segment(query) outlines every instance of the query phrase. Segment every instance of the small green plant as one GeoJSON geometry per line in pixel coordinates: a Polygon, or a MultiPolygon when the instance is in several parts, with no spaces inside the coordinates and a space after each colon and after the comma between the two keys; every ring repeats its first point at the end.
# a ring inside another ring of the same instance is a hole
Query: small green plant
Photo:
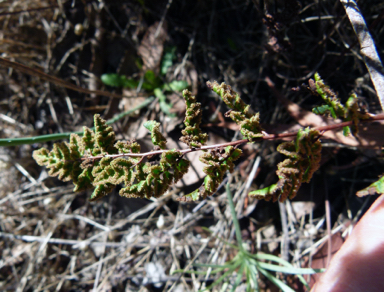
{"type": "MultiPolygon", "coordinates": [[[[208,264],[194,264],[195,267],[208,268],[212,268],[211,275],[220,274],[222,275],[210,285],[201,291],[208,291],[218,285],[225,287],[232,286],[230,291],[235,291],[245,277],[246,291],[258,291],[258,286],[259,272],[267,278],[284,292],[293,292],[293,290],[273,274],[275,272],[289,274],[295,274],[307,289],[310,290],[309,285],[301,275],[306,274],[322,273],[326,269],[299,268],[295,268],[288,262],[274,255],[260,253],[254,254],[247,251],[244,247],[242,239],[240,225],[237,218],[230,188],[230,183],[227,183],[226,189],[228,204],[230,208],[236,235],[237,245],[225,243],[235,249],[237,253],[233,259],[222,265],[208,264]],[[235,273],[236,277],[232,278],[235,273]]],[[[174,273],[181,273],[206,274],[205,271],[176,270],[174,273]]]]}
{"type": "MultiPolygon", "coordinates": [[[[175,58],[175,47],[169,49],[164,53],[160,67],[160,73],[161,77],[156,75],[153,70],[147,70],[141,80],[133,78],[128,78],[127,76],[114,73],[106,73],[101,76],[101,81],[106,85],[119,88],[125,88],[136,89],[140,86],[150,94],[152,94],[159,99],[159,105],[162,112],[171,117],[175,117],[175,114],[171,112],[172,105],[167,100],[166,94],[171,91],[180,92],[188,87],[188,83],[183,80],[174,80],[168,83],[164,83],[163,79],[169,68],[173,65],[173,61],[175,58]]],[[[139,63],[137,67],[141,67],[139,63]]]]}
{"type": "MultiPolygon", "coordinates": [[[[306,128],[292,134],[269,135],[261,129],[258,113],[252,113],[250,108],[231,87],[225,84],[207,82],[207,86],[219,95],[230,109],[225,115],[237,123],[244,139],[218,145],[205,146],[208,136],[200,128],[202,113],[201,105],[187,89],[182,92],[186,103],[185,128],[182,132],[181,141],[189,146],[187,150],[166,150],[166,140],[160,130],[160,124],[155,121],[147,121],[144,125],[150,133],[154,148],[152,152],[141,153],[139,144],[134,141],[115,141],[115,132],[98,114],[94,118],[95,130],[84,127],[83,136],[72,134],[69,142],[55,143],[51,151],[44,148],[34,151],[33,156],[39,165],[46,166],[49,170],[49,175],[55,176],[64,181],[72,180],[75,186],[74,191],[80,191],[94,187],[91,200],[99,199],[111,192],[118,184],[125,184],[119,194],[129,198],[137,197],[142,198],[159,197],[187,173],[190,163],[184,156],[191,151],[203,151],[200,160],[206,165],[203,170],[206,176],[201,187],[179,199],[186,201],[194,201],[203,199],[214,194],[224,178],[227,171],[232,172],[235,166],[234,162],[241,157],[242,151],[237,147],[245,143],[254,143],[263,139],[277,139],[281,137],[296,137],[294,141],[282,143],[277,147],[277,151],[289,157],[278,165],[276,173],[278,178],[277,183],[263,189],[251,192],[250,195],[260,199],[279,201],[295,197],[301,184],[310,181],[314,172],[318,169],[321,156],[321,144],[320,140],[322,133],[331,127],[322,129],[306,128]],[[155,155],[159,157],[157,161],[149,162],[144,160],[155,155]]],[[[373,120],[370,116],[359,110],[353,96],[348,100],[346,108],[341,104],[334,93],[325,85],[317,74],[314,81],[309,81],[313,88],[326,102],[320,114],[330,113],[333,117],[342,117],[345,121],[339,127],[352,127],[352,133],[357,135],[357,121],[373,120]]],[[[370,190],[381,192],[383,179],[380,179],[370,190]]],[[[320,112],[319,107],[315,111],[320,112]]]]}

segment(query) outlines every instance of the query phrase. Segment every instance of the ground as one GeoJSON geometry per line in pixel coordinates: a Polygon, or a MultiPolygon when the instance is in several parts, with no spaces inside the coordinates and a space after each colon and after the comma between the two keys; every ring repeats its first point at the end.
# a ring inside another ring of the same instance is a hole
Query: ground
{"type": "MultiPolygon", "coordinates": [[[[311,113],[313,107],[321,104],[321,99],[308,89],[308,81],[317,71],[344,103],[353,91],[364,109],[374,115],[382,110],[361,55],[358,40],[340,1],[269,1],[253,0],[198,1],[176,0],[172,1],[22,0],[0,1],[0,51],[0,138],[9,139],[81,131],[83,126],[92,127],[93,117],[97,112],[107,120],[148,100],[164,85],[176,80],[183,81],[202,104],[203,114],[202,129],[209,134],[208,145],[242,139],[237,126],[225,117],[226,106],[206,85],[207,81],[225,82],[233,87],[259,116],[266,133],[280,133],[308,125],[316,126],[327,120],[316,120],[311,113]],[[130,83],[125,88],[107,85],[101,81],[102,74],[123,74],[130,83]]],[[[180,202],[176,200],[200,186],[203,175],[196,153],[188,154],[195,170],[159,199],[129,199],[118,196],[118,190],[96,202],[89,202],[91,191],[73,192],[73,184],[50,177],[32,158],[32,151],[42,147],[51,148],[54,140],[0,148],[0,291],[130,291],[198,291],[219,278],[203,268],[193,267],[194,263],[224,264],[236,255],[236,250],[226,242],[236,243],[224,183],[214,195],[201,202],[180,202]],[[185,269],[207,271],[200,275],[172,272],[185,269]]],[[[285,158],[275,150],[280,141],[267,141],[241,146],[244,153],[231,176],[231,187],[244,241],[250,252],[270,253],[287,260],[297,267],[326,267],[331,254],[337,250],[350,229],[374,200],[375,196],[359,198],[354,194],[377,179],[383,170],[380,148],[384,144],[382,124],[362,127],[360,139],[324,136],[321,166],[309,184],[303,184],[295,200],[279,203],[260,201],[247,197],[248,192],[277,182],[276,165],[285,158]]],[[[158,120],[168,141],[167,148],[179,148],[185,108],[181,92],[165,91],[165,99],[157,94],[155,101],[114,123],[113,127],[120,140],[137,139],[145,152],[152,149],[148,133],[142,125],[148,119],[158,120]]],[[[375,0],[358,2],[381,57],[384,52],[383,20],[384,2],[375,0]]],[[[296,277],[278,273],[277,277],[297,291],[306,291],[296,277]]],[[[279,291],[276,286],[260,274],[259,291],[279,291]]],[[[316,277],[306,277],[311,286],[316,277]]],[[[221,291],[222,283],[211,291],[221,291]]],[[[236,291],[244,291],[244,282],[236,291]]]]}

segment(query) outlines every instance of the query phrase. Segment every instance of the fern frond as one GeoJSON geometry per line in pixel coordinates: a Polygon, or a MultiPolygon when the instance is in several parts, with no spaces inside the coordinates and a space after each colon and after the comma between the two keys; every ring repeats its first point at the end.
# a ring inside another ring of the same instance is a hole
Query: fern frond
{"type": "Polygon", "coordinates": [[[76,147],[71,147],[67,142],[62,142],[60,143],[55,143],[52,150],[50,152],[44,148],[34,151],[33,157],[40,166],[45,166],[49,169],[48,174],[51,176],[58,176],[59,179],[63,181],[68,181],[75,178],[76,179],[78,174],[81,172],[80,163],[74,163],[77,162],[71,159],[78,156],[78,151],[76,147]]]}
{"type": "MultiPolygon", "coordinates": [[[[340,118],[344,119],[346,116],[346,111],[345,107],[341,104],[339,99],[336,94],[333,90],[331,90],[329,86],[325,85],[323,81],[318,73],[315,73],[314,77],[315,79],[315,84],[316,90],[317,92],[326,103],[327,107],[323,107],[322,110],[323,114],[328,113],[330,113],[333,118],[335,119],[340,118]]],[[[314,111],[316,114],[317,108],[315,108],[314,111]]]]}
{"type": "Polygon", "coordinates": [[[160,147],[160,149],[165,149],[166,147],[166,140],[165,138],[160,131],[160,123],[159,123],[155,121],[146,121],[143,125],[145,126],[144,127],[148,129],[148,130],[151,134],[151,139],[153,144],[160,147]]]}
{"type": "Polygon", "coordinates": [[[363,113],[363,110],[359,107],[357,98],[355,94],[352,94],[347,101],[345,106],[341,103],[338,97],[334,91],[329,88],[329,86],[325,85],[319,74],[316,72],[314,76],[315,80],[309,80],[312,85],[313,89],[319,94],[326,104],[316,107],[312,110],[315,114],[322,115],[330,114],[334,119],[339,118],[344,121],[352,121],[354,126],[348,127],[344,127],[344,136],[348,136],[351,132],[355,137],[358,133],[358,127],[357,127],[359,120],[370,118],[367,114],[363,113]]]}
{"type": "Polygon", "coordinates": [[[259,114],[257,113],[255,114],[251,113],[250,106],[244,103],[237,92],[234,91],[230,86],[223,83],[219,85],[216,81],[212,83],[208,81],[207,86],[212,90],[217,93],[231,110],[226,116],[230,117],[234,121],[240,126],[240,131],[243,136],[247,139],[251,141],[252,139],[259,138],[263,136],[262,131],[259,120],[259,114]]]}
{"type": "Polygon", "coordinates": [[[82,169],[77,179],[73,181],[75,186],[73,191],[76,192],[78,192],[86,190],[92,187],[93,178],[92,173],[92,169],[90,168],[84,168],[86,169],[82,169]]]}
{"type": "Polygon", "coordinates": [[[70,144],[69,142],[70,154],[71,160],[74,161],[78,160],[83,156],[85,149],[81,138],[76,134],[71,134],[70,137],[70,144]]]}
{"type": "Polygon", "coordinates": [[[90,198],[90,201],[93,201],[98,200],[112,192],[112,191],[115,187],[114,185],[110,184],[104,184],[100,185],[97,185],[94,190],[90,198]]]}
{"type": "Polygon", "coordinates": [[[233,172],[234,168],[234,164],[233,162],[240,158],[242,151],[232,146],[227,146],[224,151],[212,151],[208,153],[203,153],[200,157],[200,161],[208,165],[203,168],[203,172],[207,175],[204,179],[203,185],[198,189],[191,193],[185,196],[187,200],[188,199],[194,200],[204,199],[208,196],[213,195],[217,190],[224,178],[226,171],[233,172]]]}
{"type": "Polygon", "coordinates": [[[184,120],[185,128],[182,132],[182,136],[179,140],[186,144],[190,147],[200,147],[206,143],[208,136],[206,133],[202,133],[200,126],[202,115],[201,104],[197,102],[195,96],[192,96],[191,92],[187,90],[183,90],[183,96],[185,100],[186,106],[186,115],[184,120]]]}
{"type": "Polygon", "coordinates": [[[117,142],[116,142],[115,146],[118,150],[119,153],[140,153],[141,147],[137,142],[131,142],[129,141],[125,142],[119,141],[117,142]]]}
{"type": "Polygon", "coordinates": [[[190,162],[182,157],[183,155],[179,152],[175,150],[168,150],[170,151],[163,152],[161,157],[160,164],[162,171],[168,171],[172,169],[173,169],[174,173],[173,174],[173,182],[176,183],[187,173],[190,165],[190,162]]]}
{"type": "Polygon", "coordinates": [[[278,183],[263,189],[251,192],[249,195],[259,199],[271,200],[283,202],[288,198],[293,199],[296,195],[298,190],[303,182],[309,182],[312,177],[314,172],[320,167],[321,153],[321,144],[319,140],[320,132],[314,129],[307,128],[298,132],[296,140],[289,142],[284,142],[277,147],[277,151],[289,157],[278,164],[278,169],[276,173],[279,179],[278,183]]]}
{"type": "Polygon", "coordinates": [[[112,127],[108,125],[107,125],[106,121],[101,118],[99,114],[95,114],[97,115],[94,115],[95,135],[95,146],[100,148],[102,151],[102,153],[107,153],[112,154],[117,153],[117,151],[113,144],[114,144],[115,140],[115,134],[112,127]]]}

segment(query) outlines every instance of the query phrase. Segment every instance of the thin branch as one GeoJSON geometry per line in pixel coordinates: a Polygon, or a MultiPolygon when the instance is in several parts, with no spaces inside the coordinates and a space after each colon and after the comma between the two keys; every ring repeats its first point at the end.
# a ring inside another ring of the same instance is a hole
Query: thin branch
{"type": "Polygon", "coordinates": [[[381,105],[382,109],[384,113],[384,69],[379,56],[376,49],[373,39],[369,31],[365,21],[357,5],[356,1],[352,0],[340,0],[344,7],[347,15],[352,25],[357,37],[360,44],[360,51],[371,78],[372,82],[374,86],[381,105]]]}
{"type": "Polygon", "coordinates": [[[52,6],[39,7],[35,8],[31,8],[23,10],[14,11],[2,12],[1,11],[0,16],[10,15],[14,15],[24,13],[28,13],[34,11],[38,11],[57,8],[60,6],[56,5],[50,5],[52,6]]]}
{"type": "Polygon", "coordinates": [[[119,98],[124,97],[120,94],[117,94],[101,90],[91,90],[78,86],[66,81],[56,77],[43,72],[43,71],[23,65],[23,64],[11,61],[4,58],[0,57],[0,66],[8,68],[12,68],[23,73],[38,77],[42,79],[62,87],[79,92],[87,94],[93,94],[110,97],[119,98]]]}

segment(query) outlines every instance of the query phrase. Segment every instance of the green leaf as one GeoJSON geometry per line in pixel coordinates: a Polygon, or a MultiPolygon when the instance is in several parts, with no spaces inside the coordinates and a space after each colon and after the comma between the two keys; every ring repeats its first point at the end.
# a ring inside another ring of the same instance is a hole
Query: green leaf
{"type": "Polygon", "coordinates": [[[190,147],[200,147],[206,143],[208,136],[206,133],[202,133],[200,127],[202,116],[201,103],[196,102],[196,97],[191,95],[193,94],[188,90],[184,90],[183,95],[186,105],[186,115],[184,121],[185,129],[181,131],[183,136],[179,140],[186,144],[190,147]]]}
{"type": "Polygon", "coordinates": [[[160,78],[155,75],[154,71],[150,70],[147,70],[144,76],[144,81],[142,85],[142,88],[149,91],[153,91],[155,89],[160,87],[162,82],[160,78]]]}
{"type": "Polygon", "coordinates": [[[78,177],[78,179],[74,183],[75,187],[73,191],[75,192],[79,192],[87,189],[92,187],[93,176],[92,175],[92,169],[90,168],[86,168],[85,170],[84,168],[78,177]]]}
{"type": "Polygon", "coordinates": [[[141,147],[137,142],[132,142],[126,141],[128,142],[117,141],[119,142],[116,142],[115,146],[118,150],[119,153],[140,153],[141,147]]]}
{"type": "Polygon", "coordinates": [[[164,53],[163,56],[161,64],[161,74],[164,75],[166,74],[168,70],[173,64],[173,60],[176,59],[176,55],[175,53],[177,48],[174,46],[170,48],[166,48],[164,53]]]}
{"type": "Polygon", "coordinates": [[[164,84],[163,88],[164,90],[168,90],[173,91],[180,92],[187,88],[188,88],[188,82],[183,80],[173,80],[172,82],[165,84],[164,84]]]}
{"type": "Polygon", "coordinates": [[[154,91],[155,96],[159,99],[159,103],[161,111],[165,113],[167,115],[171,117],[175,117],[177,115],[169,111],[172,109],[172,105],[168,103],[167,102],[166,97],[163,92],[160,88],[155,88],[154,91]]]}
{"type": "Polygon", "coordinates": [[[159,103],[161,111],[167,115],[167,116],[172,117],[176,117],[176,114],[171,112],[172,107],[173,109],[172,105],[166,102],[162,101],[159,102],[159,103]]]}
{"type": "Polygon", "coordinates": [[[45,148],[40,148],[42,149],[35,150],[33,153],[33,157],[35,161],[36,161],[38,165],[43,166],[47,165],[47,164],[49,160],[49,150],[48,150],[45,148]]]}
{"type": "Polygon", "coordinates": [[[154,95],[158,98],[161,103],[161,101],[165,102],[166,101],[166,97],[162,90],[160,88],[156,88],[155,90],[154,88],[154,95]]]}
{"type": "Polygon", "coordinates": [[[316,107],[312,109],[312,112],[318,115],[323,115],[329,112],[332,108],[328,105],[322,105],[317,107],[316,107]]]}
{"type": "Polygon", "coordinates": [[[130,88],[132,89],[137,88],[139,82],[131,78],[129,80],[125,75],[121,75],[113,73],[109,73],[107,74],[103,74],[101,77],[101,81],[106,85],[119,88],[130,88]]]}
{"type": "Polygon", "coordinates": [[[151,133],[151,139],[153,144],[158,146],[162,149],[165,149],[166,147],[166,140],[165,138],[160,131],[160,123],[150,120],[148,121],[147,121],[143,124],[145,128],[147,128],[151,133]]]}
{"type": "Polygon", "coordinates": [[[368,195],[380,194],[384,194],[384,176],[382,176],[379,180],[373,183],[364,189],[357,192],[356,195],[360,197],[368,195]]]}
{"type": "Polygon", "coordinates": [[[200,199],[200,193],[199,189],[196,189],[196,190],[187,195],[184,196],[185,198],[190,199],[193,201],[196,201],[200,199]]]}
{"type": "Polygon", "coordinates": [[[90,129],[88,127],[84,126],[83,128],[83,132],[82,143],[85,150],[92,151],[95,147],[94,132],[90,129]]]}
{"type": "Polygon", "coordinates": [[[70,144],[69,142],[71,160],[75,161],[76,160],[80,159],[81,157],[84,153],[84,147],[82,143],[82,139],[76,134],[71,134],[70,137],[70,144]]]}
{"type": "Polygon", "coordinates": [[[106,85],[114,87],[123,87],[125,80],[127,79],[126,76],[113,73],[107,73],[109,74],[105,74],[101,75],[101,81],[106,85]]]}
{"type": "Polygon", "coordinates": [[[154,127],[158,127],[161,124],[153,120],[149,120],[145,122],[144,122],[143,126],[150,132],[152,133],[152,132],[154,128],[154,127]]]}
{"type": "Polygon", "coordinates": [[[183,158],[178,161],[179,162],[175,165],[174,174],[174,183],[178,182],[188,171],[190,165],[190,161],[187,160],[183,158]]]}
{"type": "Polygon", "coordinates": [[[269,196],[273,196],[272,195],[277,189],[277,184],[274,184],[265,188],[253,191],[249,193],[249,196],[255,197],[258,199],[263,199],[269,196]]]}
{"type": "Polygon", "coordinates": [[[351,133],[350,127],[349,126],[345,126],[344,128],[343,126],[343,135],[346,137],[348,137],[351,133]]]}
{"type": "Polygon", "coordinates": [[[219,95],[224,102],[232,111],[231,111],[225,115],[230,118],[234,121],[240,126],[240,131],[245,138],[251,141],[252,139],[259,138],[263,136],[261,127],[259,121],[259,113],[253,114],[252,113],[249,105],[248,105],[242,100],[237,92],[233,90],[231,86],[227,85],[224,83],[220,84],[215,81],[211,83],[208,80],[207,84],[208,88],[209,88],[219,95]]]}
{"type": "Polygon", "coordinates": [[[136,89],[138,86],[139,82],[131,78],[129,79],[125,79],[123,83],[123,86],[121,87],[125,88],[136,89]]]}

